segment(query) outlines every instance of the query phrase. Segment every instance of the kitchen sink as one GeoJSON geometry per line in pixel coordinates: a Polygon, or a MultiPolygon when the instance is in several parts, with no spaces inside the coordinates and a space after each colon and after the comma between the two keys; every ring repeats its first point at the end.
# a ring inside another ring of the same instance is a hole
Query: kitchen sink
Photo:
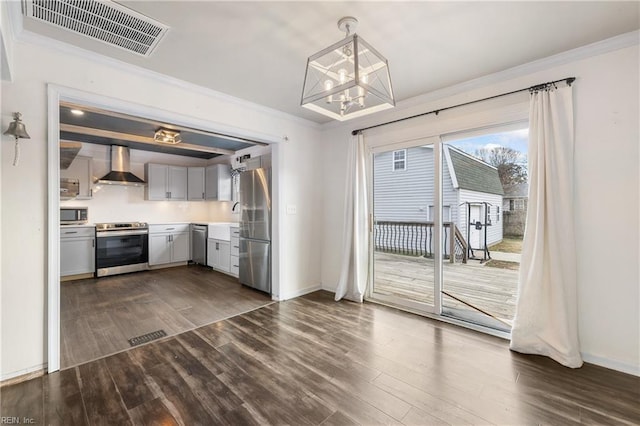
{"type": "Polygon", "coordinates": [[[218,239],[216,240],[230,241],[231,237],[229,236],[231,235],[230,228],[233,226],[238,226],[237,222],[215,222],[213,223],[208,223],[208,238],[218,239]]]}

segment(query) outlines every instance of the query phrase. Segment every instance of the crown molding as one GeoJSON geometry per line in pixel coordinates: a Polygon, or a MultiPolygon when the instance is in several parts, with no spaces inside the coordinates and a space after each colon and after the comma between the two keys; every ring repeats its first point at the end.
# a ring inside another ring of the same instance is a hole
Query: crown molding
{"type": "Polygon", "coordinates": [[[186,91],[207,96],[225,103],[232,104],[250,110],[316,130],[320,129],[321,124],[278,110],[233,96],[174,77],[163,74],[135,65],[68,44],[51,38],[40,35],[24,29],[22,25],[22,15],[19,2],[10,2],[11,33],[15,41],[22,43],[35,45],[84,59],[110,67],[163,84],[179,88],[186,91]]]}
{"type": "MultiPolygon", "coordinates": [[[[413,97],[398,102],[396,107],[393,111],[397,113],[415,107],[431,102],[444,99],[503,82],[574,62],[640,44],[640,29],[563,52],[501,71],[413,97]]],[[[343,127],[356,128],[365,127],[377,121],[371,119],[376,115],[351,121],[347,123],[341,122],[331,122],[323,124],[323,130],[343,127]]]]}

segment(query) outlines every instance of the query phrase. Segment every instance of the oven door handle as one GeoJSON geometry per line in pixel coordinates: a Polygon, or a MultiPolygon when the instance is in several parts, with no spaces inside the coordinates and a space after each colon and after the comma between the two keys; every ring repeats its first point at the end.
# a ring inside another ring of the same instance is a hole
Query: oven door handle
{"type": "Polygon", "coordinates": [[[124,230],[120,231],[114,231],[96,232],[96,238],[115,237],[123,236],[140,235],[144,235],[148,234],[148,230],[124,230]]]}

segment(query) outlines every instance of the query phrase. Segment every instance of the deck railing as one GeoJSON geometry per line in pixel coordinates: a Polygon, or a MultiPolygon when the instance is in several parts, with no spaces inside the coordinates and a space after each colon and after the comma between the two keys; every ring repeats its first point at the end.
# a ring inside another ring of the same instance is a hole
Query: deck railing
{"type": "MultiPolygon", "coordinates": [[[[374,225],[374,234],[375,250],[386,252],[416,256],[433,257],[435,253],[434,235],[434,222],[407,222],[385,221],[376,221],[374,225]]],[[[443,227],[443,257],[449,259],[452,263],[457,261],[467,263],[467,244],[462,234],[454,222],[444,222],[443,227]]]]}

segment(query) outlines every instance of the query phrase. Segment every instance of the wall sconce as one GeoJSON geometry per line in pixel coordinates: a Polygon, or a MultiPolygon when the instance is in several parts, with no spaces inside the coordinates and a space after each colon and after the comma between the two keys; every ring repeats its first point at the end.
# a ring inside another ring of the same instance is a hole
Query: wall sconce
{"type": "Polygon", "coordinates": [[[18,112],[13,113],[14,121],[10,122],[8,129],[2,134],[6,135],[10,135],[14,136],[15,140],[15,146],[13,166],[17,166],[19,159],[19,139],[22,138],[27,139],[31,139],[27,132],[24,123],[22,123],[21,118],[22,114],[18,112]]]}

